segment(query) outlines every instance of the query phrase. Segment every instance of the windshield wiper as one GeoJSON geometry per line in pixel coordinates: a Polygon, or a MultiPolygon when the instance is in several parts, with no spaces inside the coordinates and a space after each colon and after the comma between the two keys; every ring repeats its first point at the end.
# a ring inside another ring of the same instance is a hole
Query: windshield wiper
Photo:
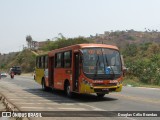
{"type": "Polygon", "coordinates": [[[99,58],[99,54],[96,62],[96,68],[94,76],[95,75],[96,78],[98,72],[98,68],[99,58]]]}

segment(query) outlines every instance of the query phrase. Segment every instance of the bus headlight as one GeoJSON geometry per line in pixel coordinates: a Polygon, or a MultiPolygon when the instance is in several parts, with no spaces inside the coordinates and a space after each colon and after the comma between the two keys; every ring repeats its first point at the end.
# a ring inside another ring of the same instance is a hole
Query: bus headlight
{"type": "Polygon", "coordinates": [[[90,82],[90,87],[93,88],[92,82],[91,84],[90,82]]]}
{"type": "Polygon", "coordinates": [[[92,83],[89,82],[83,78],[82,81],[83,83],[91,87],[93,87],[92,83]]]}
{"type": "Polygon", "coordinates": [[[85,84],[87,84],[87,82],[84,78],[82,82],[85,84]]]}
{"type": "Polygon", "coordinates": [[[117,84],[117,86],[120,86],[122,82],[123,81],[119,81],[117,84]]]}

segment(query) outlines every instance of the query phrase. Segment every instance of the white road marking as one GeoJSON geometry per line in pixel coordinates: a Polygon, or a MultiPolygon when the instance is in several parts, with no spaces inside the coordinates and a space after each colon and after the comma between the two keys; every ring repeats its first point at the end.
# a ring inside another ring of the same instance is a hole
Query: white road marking
{"type": "Polygon", "coordinates": [[[160,88],[154,88],[142,87],[134,87],[137,88],[142,88],[155,90],[160,90],[160,88]]]}
{"type": "MultiPolygon", "coordinates": [[[[13,99],[12,98],[14,97],[16,99],[23,99],[30,98],[39,99],[43,97],[37,97],[33,96],[35,97],[27,96],[23,97],[19,96],[21,97],[17,96],[19,97],[13,96],[9,98],[13,99]]],[[[56,98],[54,97],[44,97],[47,98],[56,98]]]]}
{"type": "MultiPolygon", "coordinates": [[[[45,107],[21,107],[19,108],[28,109],[45,109],[45,107]]],[[[52,109],[53,109],[53,108],[52,107],[52,109]]]]}
{"type": "Polygon", "coordinates": [[[82,108],[59,108],[57,109],[64,110],[86,110],[88,109],[82,108]]]}
{"type": "Polygon", "coordinates": [[[45,102],[41,103],[28,103],[22,102],[20,103],[16,103],[19,104],[41,104],[45,105],[43,104],[54,105],[64,105],[68,106],[71,105],[75,105],[71,103],[61,103],[63,104],[59,103],[53,103],[55,102],[51,103],[43,103],[45,102]]]}
{"type": "Polygon", "coordinates": [[[9,100],[24,100],[21,98],[12,98],[9,100]]]}
{"type": "MultiPolygon", "coordinates": [[[[23,101],[27,101],[25,102],[31,101],[35,101],[35,99],[27,99],[17,98],[13,98],[9,100],[23,101]]],[[[47,101],[52,102],[52,100],[38,100],[35,102],[43,101],[47,101]]]]}
{"type": "Polygon", "coordinates": [[[57,110],[86,110],[88,109],[82,108],[58,108],[54,109],[56,108],[46,107],[20,107],[23,109],[50,109],[54,110],[52,109],[57,110]]]}
{"type": "Polygon", "coordinates": [[[71,105],[75,105],[77,104],[67,103],[59,103],[59,105],[67,105],[67,106],[71,105]]]}
{"type": "Polygon", "coordinates": [[[79,103],[79,105],[86,106],[91,108],[96,111],[96,110],[99,111],[106,111],[106,110],[99,108],[89,105],[83,103],[79,103]]]}
{"type": "Polygon", "coordinates": [[[22,102],[24,103],[15,103],[18,104],[30,105],[34,104],[35,105],[39,104],[38,105],[40,104],[43,105],[45,104],[54,105],[59,105],[59,103],[26,103],[22,102]]]}

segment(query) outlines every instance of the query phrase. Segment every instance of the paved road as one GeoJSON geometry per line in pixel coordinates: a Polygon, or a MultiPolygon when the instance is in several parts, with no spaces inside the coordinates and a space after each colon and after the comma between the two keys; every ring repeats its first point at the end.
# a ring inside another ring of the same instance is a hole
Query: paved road
{"type": "MultiPolygon", "coordinates": [[[[160,89],[143,88],[123,87],[123,91],[120,93],[111,93],[107,95],[102,99],[98,99],[95,94],[91,95],[77,95],[73,98],[71,99],[66,97],[63,92],[59,91],[52,91],[46,92],[41,90],[41,86],[34,81],[32,77],[26,76],[15,76],[15,79],[11,80],[9,77],[0,80],[0,93],[1,93],[6,96],[9,101],[11,102],[22,111],[160,111],[160,89]]],[[[157,119],[159,118],[135,117],[124,118],[126,119],[149,119],[147,120],[153,119],[157,119]]],[[[107,118],[108,119],[125,119],[123,118],[115,118],[111,117],[113,118],[107,118]]],[[[65,117],[62,118],[68,120],[71,118],[64,118],[65,117]]],[[[100,119],[106,119],[105,117],[101,117],[100,119]]],[[[83,118],[75,118],[78,119],[85,119],[83,118]]],[[[100,118],[94,118],[96,120],[100,118]]],[[[87,118],[92,120],[93,118],[87,118]]]]}

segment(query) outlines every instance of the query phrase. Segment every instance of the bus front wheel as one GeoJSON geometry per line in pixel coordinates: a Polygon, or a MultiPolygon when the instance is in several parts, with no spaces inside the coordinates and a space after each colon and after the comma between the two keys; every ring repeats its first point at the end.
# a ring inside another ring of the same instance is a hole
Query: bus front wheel
{"type": "Polygon", "coordinates": [[[100,98],[102,98],[106,95],[103,93],[97,93],[97,97],[100,98]]]}

